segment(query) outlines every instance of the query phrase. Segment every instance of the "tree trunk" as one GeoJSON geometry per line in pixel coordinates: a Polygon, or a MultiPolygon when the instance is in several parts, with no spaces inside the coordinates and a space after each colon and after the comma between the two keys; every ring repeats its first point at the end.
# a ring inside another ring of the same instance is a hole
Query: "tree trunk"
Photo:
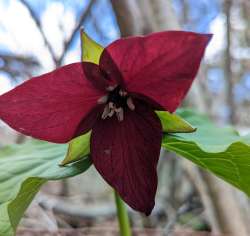
{"type": "Polygon", "coordinates": [[[111,0],[112,5],[116,16],[117,22],[119,26],[122,38],[123,37],[124,37],[135,34],[141,34],[142,22],[140,11],[138,7],[137,2],[133,0],[111,0]]]}
{"type": "Polygon", "coordinates": [[[232,0],[225,0],[224,6],[225,10],[226,20],[226,37],[227,45],[225,53],[225,68],[226,88],[226,99],[227,105],[229,109],[229,121],[233,124],[235,124],[237,120],[236,119],[236,107],[234,102],[234,98],[233,87],[234,86],[232,70],[231,61],[232,63],[230,49],[231,51],[231,12],[232,0]]]}

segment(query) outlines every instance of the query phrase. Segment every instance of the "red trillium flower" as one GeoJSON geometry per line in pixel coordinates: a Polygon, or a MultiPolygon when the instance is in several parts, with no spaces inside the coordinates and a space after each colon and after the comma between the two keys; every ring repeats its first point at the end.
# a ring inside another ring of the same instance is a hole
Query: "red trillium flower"
{"type": "Polygon", "coordinates": [[[155,33],[144,37],[131,37],[117,40],[104,49],[100,58],[99,66],[91,62],[76,63],[64,66],[46,74],[33,78],[0,97],[0,118],[16,130],[24,134],[39,139],[57,143],[64,143],[91,130],[91,158],[96,168],[103,177],[120,195],[131,207],[148,215],[152,212],[157,186],[157,174],[156,170],[161,146],[162,132],[161,123],[154,110],[163,110],[174,112],[184,98],[196,75],[206,46],[211,38],[210,34],[200,34],[189,32],[173,31],[155,33]]]}

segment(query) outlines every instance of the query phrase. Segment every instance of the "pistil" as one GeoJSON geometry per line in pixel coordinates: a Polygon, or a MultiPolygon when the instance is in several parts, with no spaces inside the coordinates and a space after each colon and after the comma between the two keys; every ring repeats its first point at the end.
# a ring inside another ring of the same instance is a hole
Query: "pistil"
{"type": "Polygon", "coordinates": [[[115,113],[117,118],[120,122],[124,120],[124,113],[127,108],[128,108],[133,111],[135,108],[132,97],[128,96],[128,95],[127,91],[123,90],[118,86],[115,86],[110,92],[109,90],[109,94],[99,99],[98,102],[100,104],[106,104],[104,108],[104,110],[101,117],[104,119],[111,117],[112,117],[115,113]]]}

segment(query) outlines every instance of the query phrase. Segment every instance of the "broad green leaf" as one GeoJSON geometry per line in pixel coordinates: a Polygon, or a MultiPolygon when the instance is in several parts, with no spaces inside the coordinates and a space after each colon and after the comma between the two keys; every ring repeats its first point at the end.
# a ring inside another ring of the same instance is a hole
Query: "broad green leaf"
{"type": "Polygon", "coordinates": [[[243,141],[249,145],[250,145],[250,134],[245,135],[243,138],[242,136],[243,141]]]}
{"type": "Polygon", "coordinates": [[[178,135],[178,137],[190,141],[196,142],[199,147],[204,150],[208,152],[221,152],[226,150],[232,143],[240,141],[248,143],[246,139],[245,141],[245,137],[241,137],[237,131],[231,127],[221,127],[216,125],[206,116],[194,112],[190,110],[180,110],[176,112],[183,118],[189,122],[196,127],[197,127],[197,131],[195,133],[187,134],[183,133],[178,135]]]}
{"type": "Polygon", "coordinates": [[[97,64],[99,64],[99,60],[102,52],[103,51],[103,47],[96,42],[92,39],[82,30],[81,33],[81,42],[82,42],[81,46],[82,52],[82,61],[91,62],[97,64]]]}
{"type": "Polygon", "coordinates": [[[65,159],[63,160],[61,164],[62,166],[78,161],[82,159],[87,158],[87,156],[90,152],[90,138],[91,132],[88,132],[87,134],[80,136],[72,140],[69,144],[69,145],[65,159]]]}
{"type": "Polygon", "coordinates": [[[49,180],[57,180],[77,175],[87,170],[91,164],[90,159],[85,157],[85,159],[66,167],[59,167],[58,165],[67,150],[67,145],[51,144],[46,142],[36,141],[30,141],[21,145],[14,145],[3,148],[0,149],[0,236],[14,236],[16,228],[24,212],[42,185],[49,180]]]}
{"type": "Polygon", "coordinates": [[[236,131],[229,127],[223,128],[217,126],[211,122],[208,118],[190,111],[180,111],[179,115],[184,118],[197,128],[196,132],[188,134],[184,134],[173,135],[169,134],[164,136],[162,145],[167,149],[176,153],[188,159],[203,168],[208,170],[244,192],[250,197],[250,136],[241,137],[236,131]]]}
{"type": "Polygon", "coordinates": [[[169,133],[188,133],[196,131],[196,128],[195,128],[189,123],[182,118],[176,114],[163,111],[156,111],[157,114],[161,121],[162,127],[164,132],[169,133]]]}

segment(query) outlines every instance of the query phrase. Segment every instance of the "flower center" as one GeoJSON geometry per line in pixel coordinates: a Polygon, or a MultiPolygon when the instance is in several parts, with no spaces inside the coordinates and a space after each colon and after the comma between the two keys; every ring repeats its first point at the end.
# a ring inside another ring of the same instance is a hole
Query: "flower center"
{"type": "Polygon", "coordinates": [[[111,117],[115,114],[119,122],[124,120],[124,112],[128,107],[130,110],[134,110],[135,108],[135,106],[132,99],[125,90],[121,89],[121,87],[119,86],[114,87],[116,88],[111,88],[109,94],[101,99],[102,99],[101,103],[106,103],[104,110],[102,114],[102,119],[105,119],[111,117]]]}
{"type": "Polygon", "coordinates": [[[127,102],[126,104],[128,97],[127,92],[122,90],[121,90],[120,86],[117,86],[115,89],[108,94],[108,101],[109,103],[113,103],[116,108],[126,108],[127,106],[127,102]]]}

